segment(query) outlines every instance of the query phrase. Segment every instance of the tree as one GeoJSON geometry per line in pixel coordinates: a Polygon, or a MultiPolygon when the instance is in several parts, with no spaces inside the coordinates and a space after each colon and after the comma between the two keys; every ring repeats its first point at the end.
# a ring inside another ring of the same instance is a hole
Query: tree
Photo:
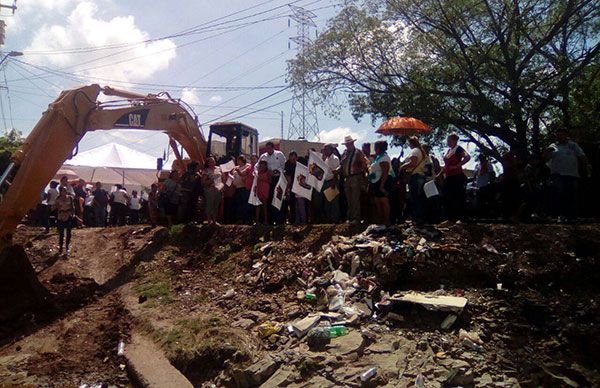
{"type": "Polygon", "coordinates": [[[23,144],[23,139],[20,132],[14,129],[13,129],[5,135],[0,137],[0,174],[2,174],[9,164],[11,160],[11,155],[23,144]]]}
{"type": "Polygon", "coordinates": [[[583,72],[582,76],[574,82],[571,88],[571,94],[569,102],[569,115],[571,127],[577,138],[583,143],[591,143],[599,140],[597,137],[600,132],[600,63],[594,63],[586,68],[583,72]]]}
{"type": "Polygon", "coordinates": [[[583,72],[600,55],[600,8],[595,0],[369,0],[364,5],[348,4],[330,21],[326,30],[306,49],[290,62],[290,75],[293,83],[316,91],[321,103],[329,103],[334,110],[340,107],[336,97],[345,92],[355,118],[371,115],[372,120],[401,114],[418,117],[437,127],[436,136],[442,136],[449,130],[456,130],[487,153],[496,157],[500,157],[499,142],[516,150],[520,157],[541,153],[541,138],[548,126],[558,119],[566,125],[571,125],[572,82],[579,80],[583,72]]]}

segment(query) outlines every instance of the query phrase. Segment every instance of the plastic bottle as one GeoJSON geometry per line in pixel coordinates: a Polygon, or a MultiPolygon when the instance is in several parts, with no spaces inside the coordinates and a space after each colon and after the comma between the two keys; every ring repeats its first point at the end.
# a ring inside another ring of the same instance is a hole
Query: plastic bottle
{"type": "Polygon", "coordinates": [[[316,296],[314,293],[310,292],[307,291],[305,294],[305,299],[308,300],[313,300],[317,297],[316,296]]]}
{"type": "Polygon", "coordinates": [[[310,330],[309,335],[316,337],[333,338],[342,336],[348,334],[348,329],[344,326],[339,325],[337,326],[317,327],[310,330]]]}
{"type": "Polygon", "coordinates": [[[341,336],[348,334],[348,329],[344,326],[331,326],[327,328],[329,329],[328,330],[331,338],[333,338],[341,336]]]}
{"type": "Polygon", "coordinates": [[[369,380],[377,374],[377,369],[376,367],[372,367],[365,372],[360,375],[360,377],[361,381],[365,382],[369,380]]]}
{"type": "Polygon", "coordinates": [[[125,344],[123,340],[120,340],[118,344],[117,355],[120,356],[124,356],[125,350],[125,344]]]}

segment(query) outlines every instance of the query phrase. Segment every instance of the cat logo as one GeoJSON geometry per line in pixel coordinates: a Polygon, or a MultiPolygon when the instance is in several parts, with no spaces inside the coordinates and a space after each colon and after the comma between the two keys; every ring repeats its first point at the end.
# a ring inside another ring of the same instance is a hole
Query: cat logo
{"type": "Polygon", "coordinates": [[[146,119],[148,114],[149,109],[139,109],[123,115],[115,123],[115,127],[138,128],[144,128],[146,119]]]}
{"type": "Polygon", "coordinates": [[[134,127],[140,127],[141,125],[141,114],[133,113],[132,113],[128,115],[129,121],[129,126],[134,127]]]}

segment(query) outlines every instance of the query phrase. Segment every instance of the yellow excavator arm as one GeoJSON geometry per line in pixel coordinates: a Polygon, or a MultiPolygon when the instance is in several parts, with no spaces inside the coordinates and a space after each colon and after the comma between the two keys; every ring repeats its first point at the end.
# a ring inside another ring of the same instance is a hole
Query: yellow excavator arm
{"type": "Polygon", "coordinates": [[[181,158],[176,146],[176,141],[183,147],[191,159],[203,163],[206,150],[206,142],[196,120],[178,99],[172,99],[167,93],[143,95],[93,84],[65,91],[50,105],[24,142],[21,148],[13,154],[11,165],[0,179],[1,185],[10,174],[14,173],[7,191],[0,205],[0,249],[11,244],[13,232],[27,212],[38,203],[41,192],[66,160],[73,156],[73,151],[86,132],[98,130],[127,129],[151,130],[164,132],[169,136],[176,155],[181,158]],[[116,96],[121,100],[98,102],[98,96],[102,93],[107,96],[116,96]]]}

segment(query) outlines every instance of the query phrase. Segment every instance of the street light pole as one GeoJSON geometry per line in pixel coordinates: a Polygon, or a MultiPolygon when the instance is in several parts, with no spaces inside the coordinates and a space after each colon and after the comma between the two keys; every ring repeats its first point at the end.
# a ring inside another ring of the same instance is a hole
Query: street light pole
{"type": "Polygon", "coordinates": [[[1,65],[5,62],[8,57],[15,57],[22,56],[23,54],[22,52],[16,51],[11,51],[7,53],[6,53],[2,59],[0,61],[0,65],[1,65]]]}

